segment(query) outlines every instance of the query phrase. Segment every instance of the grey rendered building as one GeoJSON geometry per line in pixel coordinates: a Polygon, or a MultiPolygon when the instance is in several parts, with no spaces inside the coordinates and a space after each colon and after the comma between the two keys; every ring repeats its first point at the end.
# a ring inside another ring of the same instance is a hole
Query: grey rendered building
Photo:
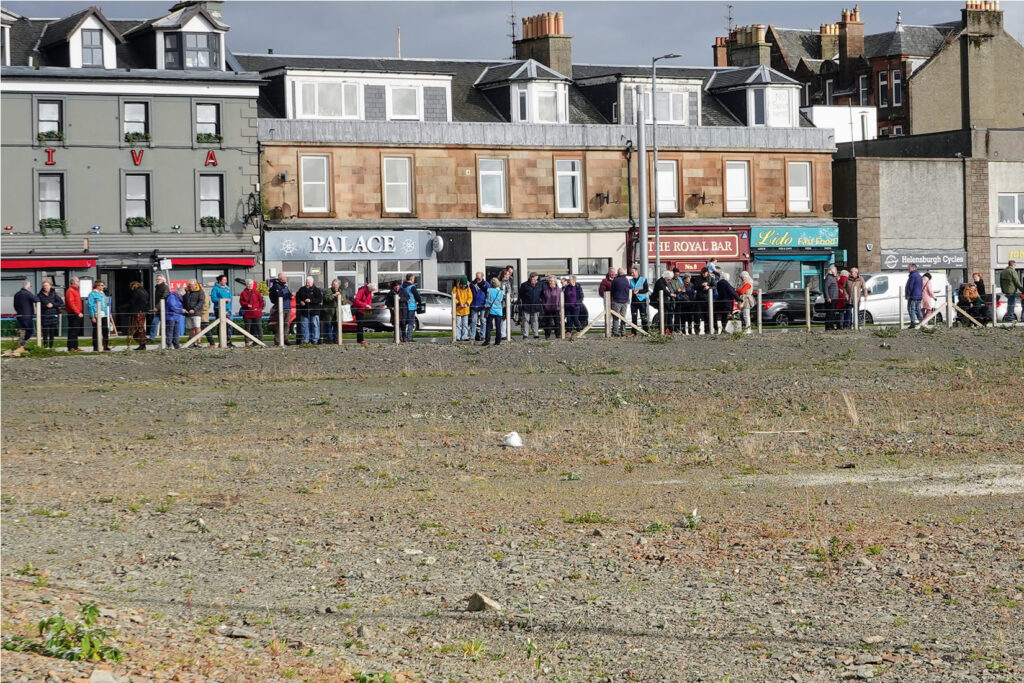
{"type": "Polygon", "coordinates": [[[154,276],[161,271],[174,283],[197,277],[210,285],[217,274],[226,273],[233,278],[257,272],[259,189],[256,107],[260,76],[243,71],[224,46],[227,27],[221,22],[217,3],[185,3],[152,20],[109,20],[94,6],[61,19],[29,19],[3,10],[2,123],[2,249],[3,313],[10,313],[10,298],[26,277],[38,287],[42,279],[51,279],[61,292],[72,275],[82,278],[86,290],[97,277],[106,280],[116,307],[134,279],[152,293],[154,276]]]}

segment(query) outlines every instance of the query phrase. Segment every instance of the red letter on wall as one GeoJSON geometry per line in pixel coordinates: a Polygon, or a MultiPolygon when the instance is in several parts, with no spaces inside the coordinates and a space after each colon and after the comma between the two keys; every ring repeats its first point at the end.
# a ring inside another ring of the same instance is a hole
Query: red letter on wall
{"type": "Polygon", "coordinates": [[[216,158],[214,150],[209,150],[206,157],[205,164],[203,165],[207,166],[211,165],[216,166],[218,165],[217,158],[216,158]]]}
{"type": "Polygon", "coordinates": [[[47,160],[45,161],[45,165],[55,165],[55,162],[53,156],[56,150],[54,149],[48,148],[44,150],[47,155],[47,160]]]}
{"type": "Polygon", "coordinates": [[[144,153],[144,149],[133,149],[130,150],[133,162],[135,166],[140,165],[142,161],[144,153]]]}

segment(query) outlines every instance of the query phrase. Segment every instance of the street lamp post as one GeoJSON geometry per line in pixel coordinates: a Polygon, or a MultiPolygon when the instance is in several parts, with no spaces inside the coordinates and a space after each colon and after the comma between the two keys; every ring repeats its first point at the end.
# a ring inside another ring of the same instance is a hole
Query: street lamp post
{"type": "Polygon", "coordinates": [[[660,213],[658,183],[657,108],[657,97],[656,78],[657,62],[661,60],[678,58],[682,55],[672,53],[652,58],[652,101],[651,105],[652,121],[653,184],[655,243],[655,256],[656,276],[660,276],[662,269],[660,249],[660,213]]]}

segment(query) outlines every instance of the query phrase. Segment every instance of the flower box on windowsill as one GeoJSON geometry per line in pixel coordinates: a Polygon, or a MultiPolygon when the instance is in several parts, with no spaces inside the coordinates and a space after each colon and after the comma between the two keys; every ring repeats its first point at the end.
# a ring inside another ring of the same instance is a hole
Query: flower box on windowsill
{"type": "Polygon", "coordinates": [[[41,132],[37,134],[37,141],[44,144],[52,142],[61,142],[65,139],[63,131],[50,131],[48,132],[41,132]]]}
{"type": "Polygon", "coordinates": [[[222,142],[223,137],[219,134],[200,133],[196,135],[196,142],[202,144],[218,144],[222,142]]]}
{"type": "Polygon", "coordinates": [[[40,231],[42,235],[46,235],[50,231],[59,230],[62,235],[67,235],[67,224],[65,219],[56,219],[50,218],[48,219],[39,219],[39,225],[40,231]]]}
{"type": "Polygon", "coordinates": [[[223,218],[208,216],[206,217],[202,217],[200,221],[200,226],[204,228],[209,228],[215,234],[222,234],[225,230],[226,224],[223,218]]]}
{"type": "Polygon", "coordinates": [[[151,142],[151,136],[147,133],[125,133],[124,138],[124,142],[134,146],[143,143],[147,144],[151,142]]]}
{"type": "Polygon", "coordinates": [[[140,227],[152,227],[153,223],[152,219],[149,217],[130,217],[125,220],[125,225],[129,234],[135,235],[135,228],[140,227]]]}

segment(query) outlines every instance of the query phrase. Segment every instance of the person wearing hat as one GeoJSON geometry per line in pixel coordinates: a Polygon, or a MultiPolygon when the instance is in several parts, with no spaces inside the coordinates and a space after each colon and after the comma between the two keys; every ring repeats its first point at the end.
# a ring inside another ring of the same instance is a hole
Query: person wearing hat
{"type": "Polygon", "coordinates": [[[456,341],[470,341],[469,319],[470,315],[470,308],[473,301],[473,292],[469,285],[468,278],[462,275],[452,292],[453,302],[455,307],[456,333],[456,341]]]}
{"type": "Polygon", "coordinates": [[[539,339],[539,324],[542,307],[541,298],[542,288],[539,282],[539,275],[535,272],[531,272],[528,280],[522,283],[519,289],[519,299],[522,315],[522,338],[527,339],[530,335],[530,329],[534,339],[539,339]]]}

